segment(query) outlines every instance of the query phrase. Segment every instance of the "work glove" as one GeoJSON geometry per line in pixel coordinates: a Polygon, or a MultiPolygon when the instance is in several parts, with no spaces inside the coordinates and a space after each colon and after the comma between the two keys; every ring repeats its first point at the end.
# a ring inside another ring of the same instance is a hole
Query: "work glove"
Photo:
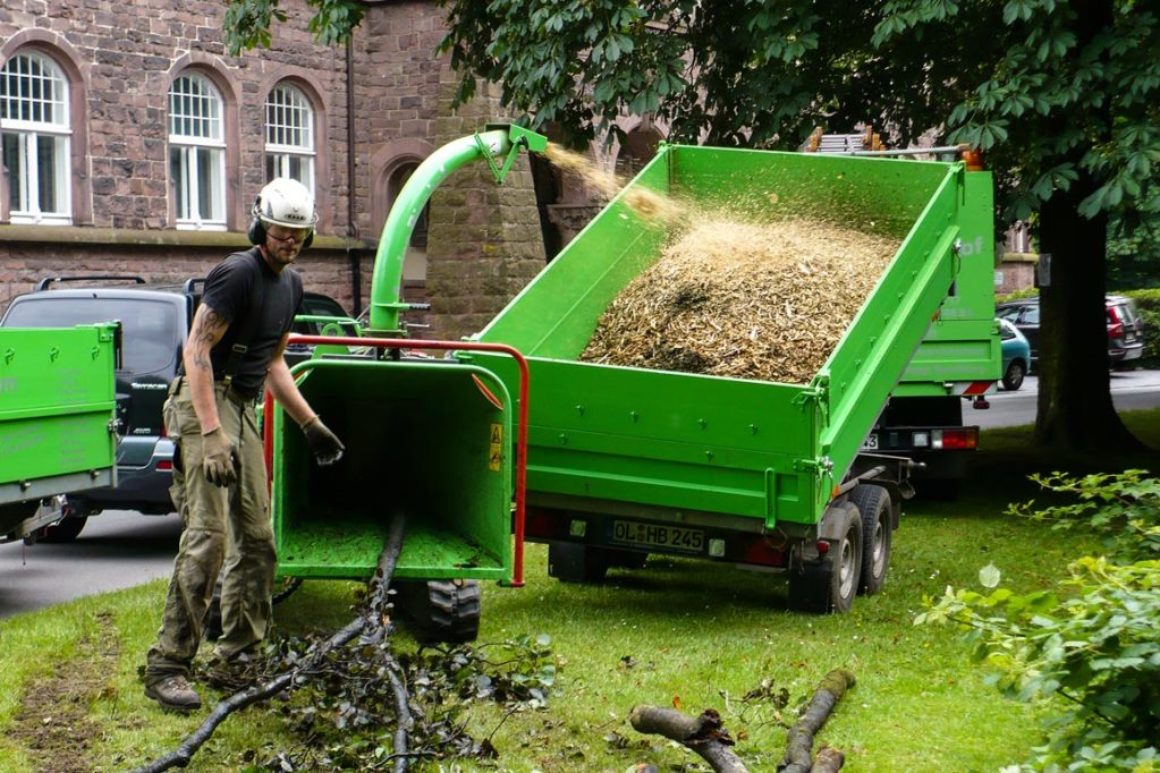
{"type": "Polygon", "coordinates": [[[322,423],[319,417],[316,415],[300,427],[303,432],[318,465],[327,466],[336,463],[342,458],[345,447],[335,434],[322,423]]]}
{"type": "Polygon", "coordinates": [[[234,446],[220,426],[209,432],[202,434],[203,446],[203,469],[207,479],[212,484],[223,487],[235,483],[238,476],[234,446]]]}

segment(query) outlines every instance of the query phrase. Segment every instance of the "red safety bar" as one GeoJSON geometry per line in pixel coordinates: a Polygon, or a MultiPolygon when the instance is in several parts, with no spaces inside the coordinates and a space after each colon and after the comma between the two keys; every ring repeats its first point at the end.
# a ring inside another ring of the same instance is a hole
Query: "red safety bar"
{"type": "MultiPolygon", "coordinates": [[[[525,518],[529,381],[530,377],[527,361],[521,353],[513,347],[504,344],[458,341],[434,341],[401,339],[328,336],[291,334],[288,339],[291,344],[355,346],[388,349],[424,349],[450,351],[477,351],[507,354],[514,358],[520,370],[520,379],[516,453],[516,505],[514,531],[515,537],[513,575],[510,585],[514,587],[524,587],[523,566],[525,518]]],[[[273,420],[274,400],[268,389],[266,393],[263,421],[264,450],[268,479],[272,484],[273,470],[273,420]]]]}

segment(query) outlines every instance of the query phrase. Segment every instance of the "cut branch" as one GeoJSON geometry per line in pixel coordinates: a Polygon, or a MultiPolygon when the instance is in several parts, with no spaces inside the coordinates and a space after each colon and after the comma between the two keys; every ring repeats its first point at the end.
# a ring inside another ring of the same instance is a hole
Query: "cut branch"
{"type": "MultiPolygon", "coordinates": [[[[212,736],[216,729],[231,713],[296,687],[299,675],[310,672],[318,666],[331,651],[348,643],[361,633],[364,637],[379,638],[384,635],[385,606],[387,601],[388,586],[401,550],[403,538],[403,518],[395,517],[387,542],[380,556],[377,569],[372,582],[374,586],[366,613],[358,617],[313,650],[303,664],[265,683],[236,693],[219,703],[201,725],[174,751],[150,764],[138,768],[134,773],[160,773],[175,767],[187,767],[195,754],[212,736]]],[[[395,771],[406,770],[406,732],[410,726],[410,713],[400,714],[400,726],[395,741],[403,755],[396,762],[395,771]]],[[[397,703],[405,707],[405,694],[400,696],[401,683],[390,670],[397,703]]]]}
{"type": "MultiPolygon", "coordinates": [[[[811,761],[814,736],[827,720],[837,703],[848,689],[854,686],[856,680],[853,674],[843,669],[835,669],[828,673],[821,681],[805,712],[789,732],[786,753],[778,768],[779,773],[810,773],[812,765],[811,761]]],[[[820,764],[832,764],[832,752],[827,752],[825,761],[820,761],[820,764]]],[[[838,768],[819,768],[819,770],[835,770],[838,768]]],[[[841,767],[841,759],[837,766],[841,767]]]]}
{"type": "Polygon", "coordinates": [[[661,735],[683,744],[706,760],[716,773],[748,773],[747,768],[731,748],[734,742],[722,725],[719,713],[712,709],[707,709],[699,717],[691,717],[676,710],[644,705],[635,706],[630,715],[630,723],[638,732],[661,735]]]}

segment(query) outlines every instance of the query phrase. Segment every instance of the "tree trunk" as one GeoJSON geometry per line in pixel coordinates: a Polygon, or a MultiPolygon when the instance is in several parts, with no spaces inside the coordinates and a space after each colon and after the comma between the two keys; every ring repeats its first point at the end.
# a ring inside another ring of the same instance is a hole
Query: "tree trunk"
{"type": "MultiPolygon", "coordinates": [[[[1041,253],[1050,254],[1050,282],[1041,289],[1040,311],[1039,384],[1035,441],[1041,445],[1077,451],[1119,451],[1140,446],[1116,414],[1110,392],[1105,309],[1104,305],[1107,226],[1106,213],[1089,220],[1078,213],[1079,202],[1099,188],[1100,182],[1081,169],[1079,178],[1068,191],[1057,190],[1043,206],[1040,214],[1039,241],[1041,253]]],[[[1082,45],[1109,25],[1111,9],[1107,0],[1082,0],[1072,7],[1079,13],[1075,31],[1082,45]]],[[[1083,153],[1076,151],[1071,160],[1077,163],[1083,153]]]]}

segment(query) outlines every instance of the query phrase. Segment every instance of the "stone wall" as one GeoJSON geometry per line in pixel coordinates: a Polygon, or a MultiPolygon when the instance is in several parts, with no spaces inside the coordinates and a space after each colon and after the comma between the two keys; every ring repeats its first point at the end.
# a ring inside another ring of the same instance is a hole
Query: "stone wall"
{"type": "MultiPolygon", "coordinates": [[[[432,197],[427,290],[432,304],[432,336],[453,340],[480,330],[543,268],[546,263],[538,209],[527,156],[522,152],[501,186],[497,184],[488,166],[482,162],[464,167],[450,176],[432,197]]],[[[449,108],[457,78],[446,72],[441,89],[445,106],[436,122],[435,135],[441,143],[469,135],[484,128],[499,112],[499,87],[480,84],[474,102],[452,115],[449,108]]]]}
{"type": "MultiPolygon", "coordinates": [[[[316,199],[320,218],[316,245],[304,254],[299,265],[309,288],[331,294],[354,313],[369,304],[374,251],[402,169],[412,168],[446,140],[469,134],[493,119],[494,95],[455,116],[450,109],[452,75],[446,58],[434,55],[443,34],[442,11],[435,3],[416,1],[371,5],[349,49],[315,45],[307,26],[310,10],[303,0],[284,0],[280,5],[290,18],[274,27],[273,46],[230,57],[221,40],[223,4],[210,0],[174,4],[165,0],[11,0],[0,7],[0,63],[27,45],[49,54],[65,71],[72,88],[72,226],[8,224],[6,199],[0,203],[0,313],[11,297],[31,289],[42,276],[70,273],[132,273],[160,283],[202,275],[228,252],[245,247],[250,205],[265,179],[263,125],[265,96],[276,83],[287,77],[312,100],[316,114],[316,199]],[[227,178],[227,233],[209,234],[175,230],[168,158],[168,88],[184,68],[194,68],[214,81],[226,104],[227,178]],[[348,55],[353,74],[348,85],[348,55]]],[[[540,228],[525,160],[498,192],[483,164],[455,183],[457,191],[431,209],[432,246],[426,259],[437,293],[420,281],[408,282],[404,299],[421,303],[431,294],[437,316],[450,316],[425,335],[474,329],[543,265],[542,249],[527,231],[540,228]]]]}

